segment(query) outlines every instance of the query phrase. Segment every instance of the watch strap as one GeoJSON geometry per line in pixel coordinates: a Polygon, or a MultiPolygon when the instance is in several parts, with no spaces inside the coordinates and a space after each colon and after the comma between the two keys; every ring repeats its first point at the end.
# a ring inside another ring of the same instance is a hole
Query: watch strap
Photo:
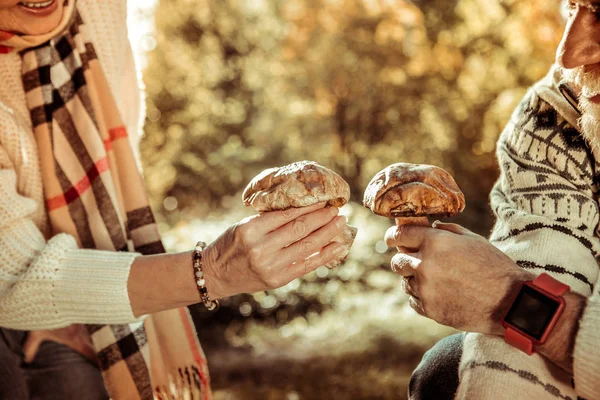
{"type": "Polygon", "coordinates": [[[506,343],[524,352],[529,355],[534,354],[533,345],[532,341],[528,338],[524,336],[520,333],[510,327],[507,327],[505,333],[504,337],[506,343]]]}
{"type": "MultiPolygon", "coordinates": [[[[571,288],[567,285],[562,283],[546,273],[542,273],[530,283],[553,296],[561,296],[571,288]]],[[[529,355],[531,355],[535,353],[532,340],[510,326],[507,326],[504,337],[505,338],[505,342],[512,346],[517,348],[529,355]]]]}
{"type": "Polygon", "coordinates": [[[542,274],[532,281],[533,284],[551,294],[556,296],[560,296],[569,290],[569,286],[557,280],[546,273],[542,273],[542,274]]]}

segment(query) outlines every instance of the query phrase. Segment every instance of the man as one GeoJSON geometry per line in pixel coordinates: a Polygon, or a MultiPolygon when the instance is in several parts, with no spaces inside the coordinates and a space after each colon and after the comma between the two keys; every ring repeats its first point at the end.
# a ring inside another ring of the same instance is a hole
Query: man
{"type": "Polygon", "coordinates": [[[572,0],[569,5],[568,23],[557,54],[557,66],[525,96],[499,140],[497,150],[501,174],[491,194],[491,204],[497,220],[489,241],[455,224],[434,223],[433,227],[393,227],[385,234],[388,245],[412,250],[394,256],[391,267],[403,276],[412,307],[421,314],[442,323],[469,332],[444,339],[428,352],[412,377],[409,392],[410,399],[600,399],[600,291],[599,278],[600,241],[598,193],[600,185],[600,0],[572,0]],[[534,283],[520,287],[528,279],[534,283]]]}

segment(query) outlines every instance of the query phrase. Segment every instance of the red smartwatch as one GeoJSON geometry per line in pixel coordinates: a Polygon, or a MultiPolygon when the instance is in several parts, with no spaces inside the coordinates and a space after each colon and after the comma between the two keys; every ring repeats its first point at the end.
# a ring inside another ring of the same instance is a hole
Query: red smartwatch
{"type": "Polygon", "coordinates": [[[565,301],[562,295],[569,290],[569,286],[555,279],[546,273],[543,273],[534,280],[524,282],[511,306],[505,316],[502,323],[505,328],[505,342],[515,347],[530,355],[534,353],[534,345],[544,344],[556,324],[565,307],[565,301]]]}

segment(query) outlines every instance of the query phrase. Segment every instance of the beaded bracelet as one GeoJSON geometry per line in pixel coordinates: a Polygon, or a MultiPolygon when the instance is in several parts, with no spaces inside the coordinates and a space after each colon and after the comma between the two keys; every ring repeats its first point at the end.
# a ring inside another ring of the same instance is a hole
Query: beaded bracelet
{"type": "Polygon", "coordinates": [[[210,299],[207,289],[205,285],[204,273],[202,267],[202,252],[207,247],[206,243],[199,241],[196,245],[194,249],[193,256],[193,267],[195,274],[197,287],[200,294],[201,300],[205,307],[210,311],[214,310],[219,307],[219,301],[210,299]]]}

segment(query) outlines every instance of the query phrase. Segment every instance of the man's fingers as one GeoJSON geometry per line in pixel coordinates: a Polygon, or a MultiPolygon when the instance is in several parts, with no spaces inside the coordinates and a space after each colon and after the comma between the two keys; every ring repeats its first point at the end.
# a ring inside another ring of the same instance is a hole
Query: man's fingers
{"type": "Polygon", "coordinates": [[[386,232],[385,237],[386,243],[388,247],[402,247],[415,250],[420,249],[426,236],[434,230],[429,227],[410,225],[405,225],[403,226],[398,226],[390,227],[386,232]]]}
{"type": "Polygon", "coordinates": [[[337,216],[324,226],[320,228],[304,238],[292,244],[280,252],[281,256],[276,261],[284,265],[290,265],[303,260],[316,253],[320,252],[325,246],[329,244],[332,240],[346,224],[346,218],[343,216],[337,216]]]}
{"type": "Polygon", "coordinates": [[[457,234],[462,235],[474,235],[474,233],[458,224],[450,223],[444,223],[439,221],[435,221],[432,225],[433,228],[443,230],[457,234]]]}
{"type": "Polygon", "coordinates": [[[412,295],[409,299],[409,304],[412,309],[422,316],[426,317],[426,316],[422,303],[420,299],[413,296],[412,295]]]}
{"type": "Polygon", "coordinates": [[[325,207],[326,202],[320,202],[307,207],[297,208],[290,208],[285,210],[265,212],[257,216],[255,220],[260,221],[261,232],[256,232],[259,234],[265,234],[275,230],[295,219],[303,215],[307,214],[325,207]]]}
{"type": "Polygon", "coordinates": [[[398,252],[406,254],[413,253],[417,253],[419,249],[415,249],[399,246],[398,246],[395,248],[399,251],[398,252]]]}
{"type": "Polygon", "coordinates": [[[418,299],[420,298],[417,286],[416,279],[413,275],[409,277],[403,277],[402,281],[402,285],[404,290],[408,295],[418,299]]]}
{"type": "Polygon", "coordinates": [[[282,249],[299,240],[304,238],[310,234],[328,223],[339,214],[339,209],[336,207],[325,207],[301,216],[268,234],[265,241],[265,248],[276,251],[282,249]]]}
{"type": "Polygon", "coordinates": [[[416,270],[421,262],[421,260],[417,258],[412,255],[403,253],[398,253],[391,259],[391,269],[396,273],[402,276],[407,277],[413,276],[416,274],[416,270]]]}
{"type": "Polygon", "coordinates": [[[310,256],[304,260],[294,263],[289,268],[291,280],[301,277],[330,262],[338,259],[341,254],[345,252],[344,246],[337,242],[332,242],[326,246],[319,252],[310,256]]]}

